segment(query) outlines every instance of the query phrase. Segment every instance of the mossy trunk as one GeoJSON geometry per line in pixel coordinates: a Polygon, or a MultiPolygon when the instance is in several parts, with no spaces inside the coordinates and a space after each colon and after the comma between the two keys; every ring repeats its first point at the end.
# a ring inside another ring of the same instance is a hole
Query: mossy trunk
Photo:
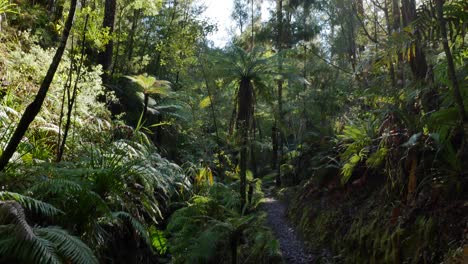
{"type": "Polygon", "coordinates": [[[241,210],[243,209],[246,203],[246,178],[247,168],[248,142],[248,137],[250,126],[251,119],[252,115],[253,97],[253,89],[250,78],[244,77],[240,80],[240,85],[237,102],[238,106],[237,123],[237,130],[240,142],[241,151],[240,152],[240,186],[241,206],[241,210]]]}

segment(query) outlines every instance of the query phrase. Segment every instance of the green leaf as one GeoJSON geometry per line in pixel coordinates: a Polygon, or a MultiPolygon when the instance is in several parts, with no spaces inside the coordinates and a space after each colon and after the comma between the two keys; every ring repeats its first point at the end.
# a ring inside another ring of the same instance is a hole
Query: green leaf
{"type": "Polygon", "coordinates": [[[167,239],[164,234],[164,232],[157,229],[156,227],[152,226],[149,229],[151,244],[157,251],[160,255],[164,255],[167,251],[167,239]]]}
{"type": "Polygon", "coordinates": [[[32,198],[27,196],[22,195],[17,193],[3,191],[1,192],[0,193],[0,200],[5,201],[12,200],[17,202],[29,210],[37,212],[43,214],[47,216],[53,216],[63,212],[60,210],[49,204],[32,198]]]}
{"type": "Polygon", "coordinates": [[[200,109],[204,109],[210,106],[211,104],[211,100],[209,96],[206,97],[200,101],[199,105],[200,109]]]}

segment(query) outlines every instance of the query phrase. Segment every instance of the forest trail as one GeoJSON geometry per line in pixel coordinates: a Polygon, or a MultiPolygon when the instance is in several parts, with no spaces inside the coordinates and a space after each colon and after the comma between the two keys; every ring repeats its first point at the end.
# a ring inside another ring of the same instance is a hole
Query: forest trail
{"type": "Polygon", "coordinates": [[[307,252],[302,240],[297,236],[296,232],[285,215],[286,207],[283,203],[275,198],[267,191],[263,208],[267,213],[267,223],[280,243],[280,247],[284,262],[290,264],[304,264],[313,263],[314,256],[307,252]]]}

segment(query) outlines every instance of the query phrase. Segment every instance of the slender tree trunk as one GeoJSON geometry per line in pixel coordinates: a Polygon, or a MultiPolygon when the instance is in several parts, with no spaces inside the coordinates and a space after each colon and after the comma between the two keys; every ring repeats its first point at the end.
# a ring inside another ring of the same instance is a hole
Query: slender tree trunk
{"type": "MultiPolygon", "coordinates": [[[[103,73],[102,77],[104,83],[108,83],[110,80],[110,75],[112,67],[113,46],[113,42],[112,37],[106,45],[104,50],[99,56],[99,62],[103,68],[103,73]]],[[[114,31],[114,26],[116,10],[116,0],[105,0],[105,7],[103,24],[103,28],[109,28],[109,34],[111,37],[114,31]]]]}
{"type": "Polygon", "coordinates": [[[69,57],[70,55],[70,67],[68,73],[67,79],[65,84],[63,93],[61,101],[61,108],[59,118],[59,125],[58,123],[59,130],[57,140],[57,155],[56,159],[59,160],[59,156],[62,139],[61,140],[62,130],[62,123],[65,112],[66,97],[69,92],[70,87],[71,89],[72,81],[73,69],[75,65],[74,58],[75,57],[74,50],[74,39],[72,35],[71,40],[71,45],[70,49],[71,51],[69,57]]]}
{"type": "Polygon", "coordinates": [[[201,66],[205,83],[206,88],[207,90],[208,96],[210,100],[210,107],[212,115],[213,122],[215,129],[216,137],[219,138],[217,121],[215,108],[214,106],[214,102],[211,91],[209,87],[209,84],[208,79],[205,72],[204,66],[203,65],[201,66]]]}
{"type": "MultiPolygon", "coordinates": [[[[388,0],[385,0],[384,3],[384,10],[383,10],[385,18],[387,30],[387,38],[390,39],[392,35],[392,27],[390,19],[388,3],[388,0]]],[[[390,78],[392,84],[392,88],[396,88],[396,81],[395,68],[393,62],[393,60],[390,56],[389,60],[390,60],[389,64],[389,68],[390,78]]]]}
{"type": "Polygon", "coordinates": [[[283,124],[282,103],[282,99],[283,81],[279,79],[278,84],[278,111],[279,127],[277,140],[278,144],[278,150],[279,150],[277,166],[276,169],[277,169],[276,182],[276,186],[281,186],[281,163],[283,155],[283,137],[282,128],[283,124]]]}
{"type": "Polygon", "coordinates": [[[272,142],[272,156],[271,165],[271,169],[276,171],[278,156],[278,149],[277,130],[277,121],[275,117],[274,123],[272,127],[272,136],[271,134],[272,142]]]}
{"type": "Polygon", "coordinates": [[[212,115],[214,128],[215,128],[215,133],[217,138],[219,138],[218,126],[217,122],[216,113],[214,105],[214,101],[212,97],[212,95],[208,86],[206,86],[209,98],[210,98],[210,107],[212,115]]]}
{"type": "MultiPolygon", "coordinates": [[[[156,145],[160,147],[161,145],[162,147],[163,135],[163,126],[160,125],[156,127],[156,133],[155,137],[156,145]]],[[[157,117],[157,123],[162,123],[163,121],[163,116],[160,114],[158,114],[157,117]]]]}
{"type": "Polygon", "coordinates": [[[86,36],[87,28],[89,18],[88,14],[85,19],[85,24],[83,30],[83,36],[81,44],[81,52],[79,64],[77,71],[77,75],[75,81],[72,93],[70,96],[70,91],[69,89],[67,95],[68,102],[67,117],[64,131],[64,135],[60,146],[57,155],[57,162],[61,162],[65,148],[68,135],[71,125],[71,117],[74,106],[76,101],[78,89],[78,84],[81,76],[81,72],[84,61],[85,49],[86,36]]]}
{"type": "Polygon", "coordinates": [[[448,74],[452,84],[452,90],[456,105],[457,105],[460,119],[460,123],[463,124],[466,120],[466,116],[464,104],[457,78],[455,68],[451,51],[449,46],[446,27],[446,23],[443,14],[443,0],[436,0],[436,5],[438,17],[440,28],[441,37],[444,50],[447,59],[448,69],[448,74]]]}
{"type": "MultiPolygon", "coordinates": [[[[112,58],[113,64],[112,68],[110,71],[110,76],[113,76],[116,71],[120,70],[122,62],[122,58],[119,58],[120,50],[122,42],[121,40],[122,32],[122,23],[123,15],[125,8],[126,7],[122,7],[119,12],[118,19],[116,23],[113,23],[118,25],[117,29],[118,33],[116,37],[116,42],[115,53],[113,48],[113,52],[112,58]]],[[[114,31],[116,31],[115,28],[114,31]]]]}
{"type": "Polygon", "coordinates": [[[254,29],[254,0],[251,0],[251,50],[253,50],[255,44],[254,29]]]}
{"type": "MultiPolygon", "coordinates": [[[[144,39],[144,43],[140,50],[140,64],[143,64],[144,56],[146,52],[148,44],[151,34],[151,30],[145,30],[146,32],[144,39]]],[[[150,17],[148,19],[148,24],[152,25],[152,21],[153,19],[154,18],[150,17]]]]}
{"type": "Polygon", "coordinates": [[[248,148],[248,139],[247,141],[248,134],[245,127],[241,127],[243,128],[241,129],[245,131],[240,131],[241,137],[241,141],[240,162],[240,167],[239,165],[240,171],[240,183],[241,205],[241,212],[242,212],[246,204],[246,185],[247,166],[248,160],[247,162],[248,148]]]}
{"type": "MultiPolygon", "coordinates": [[[[281,186],[281,170],[282,148],[282,138],[283,140],[281,129],[283,124],[282,103],[282,96],[283,82],[282,77],[277,82],[278,95],[277,93],[278,107],[277,114],[279,129],[278,131],[278,127],[276,127],[277,133],[277,147],[279,151],[279,155],[276,168],[277,172],[276,179],[276,186],[281,186]]],[[[278,60],[278,68],[280,75],[283,69],[282,60],[282,53],[281,55],[283,44],[283,0],[277,0],[277,18],[278,28],[277,45],[279,53],[278,60]]]]}
{"type": "Polygon", "coordinates": [[[73,20],[76,9],[77,0],[71,0],[70,8],[61,39],[60,44],[53,58],[52,62],[33,102],[29,104],[22,116],[17,127],[14,132],[0,158],[0,171],[2,171],[8,163],[10,159],[13,155],[17,147],[27,130],[29,126],[33,121],[39,112],[41,108],[58,67],[66,47],[66,44],[73,24],[73,20]]]}
{"type": "Polygon", "coordinates": [[[127,48],[127,58],[130,63],[131,61],[133,56],[134,48],[134,40],[138,25],[139,18],[140,16],[141,10],[134,10],[134,12],[132,20],[132,24],[130,32],[127,48]]]}
{"type": "Polygon", "coordinates": [[[144,93],[144,106],[142,116],[141,120],[142,118],[143,122],[146,118],[148,109],[149,98],[149,95],[146,93],[144,93]]]}
{"type": "Polygon", "coordinates": [[[230,120],[229,125],[229,132],[228,130],[229,135],[232,135],[234,132],[235,121],[237,116],[237,112],[238,100],[239,91],[237,91],[235,97],[233,109],[230,120]]]}
{"type": "MultiPolygon", "coordinates": [[[[393,24],[392,22],[393,32],[399,33],[398,32],[400,31],[401,23],[400,19],[401,21],[400,9],[399,0],[392,0],[392,16],[393,24]]],[[[398,87],[404,87],[404,83],[405,81],[404,77],[403,60],[403,56],[401,52],[399,52],[398,55],[398,62],[396,66],[397,74],[397,79],[396,83],[398,87]]]]}
{"type": "Polygon", "coordinates": [[[394,32],[397,32],[400,28],[400,13],[399,0],[392,0],[392,10],[393,24],[393,28],[394,32]]]}

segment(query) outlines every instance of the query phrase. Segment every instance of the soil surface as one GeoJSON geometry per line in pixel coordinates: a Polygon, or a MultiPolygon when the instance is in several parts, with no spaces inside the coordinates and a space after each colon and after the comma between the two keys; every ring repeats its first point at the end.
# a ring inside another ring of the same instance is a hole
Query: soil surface
{"type": "Polygon", "coordinates": [[[313,263],[314,258],[313,255],[307,252],[302,240],[297,236],[296,232],[286,217],[285,213],[286,211],[286,206],[281,202],[269,195],[266,196],[263,209],[268,213],[267,222],[278,240],[279,241],[283,259],[285,263],[294,264],[306,264],[313,263]]]}

